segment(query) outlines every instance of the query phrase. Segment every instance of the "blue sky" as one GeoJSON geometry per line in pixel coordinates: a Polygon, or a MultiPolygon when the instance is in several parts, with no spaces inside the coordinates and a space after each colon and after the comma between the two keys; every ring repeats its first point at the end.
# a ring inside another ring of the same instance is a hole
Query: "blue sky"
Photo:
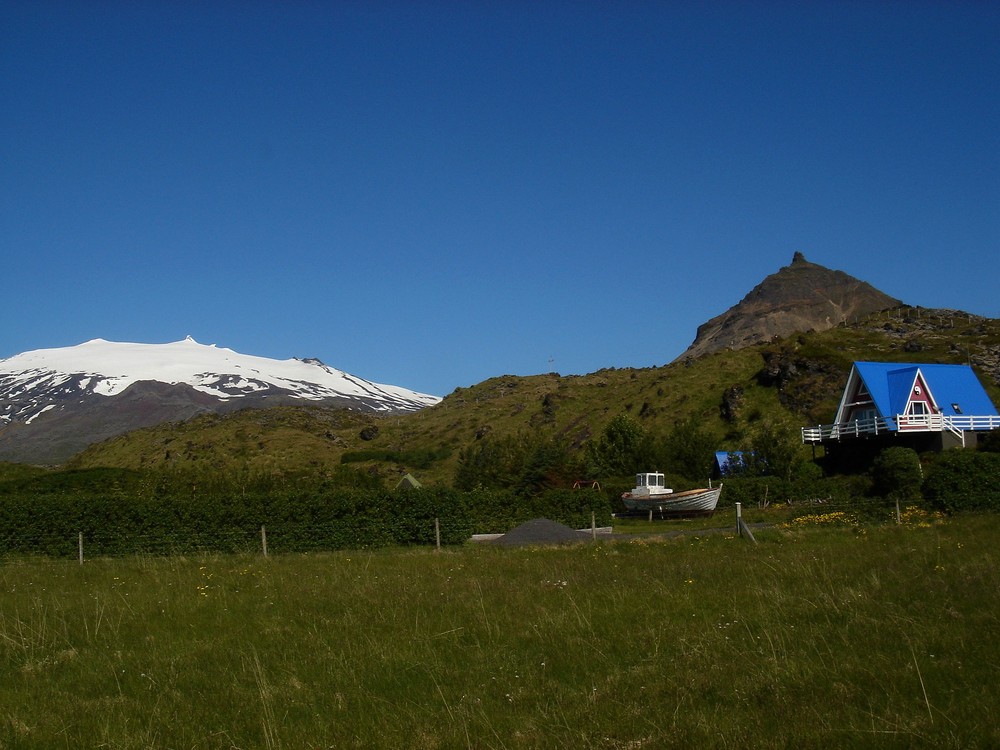
{"type": "Polygon", "coordinates": [[[99,338],[150,343],[193,338],[268,358],[315,357],[361,377],[439,395],[502,374],[587,373],[605,367],[644,367],[668,363],[690,344],[699,324],[724,311],[801,250],[808,260],[852,274],[909,303],[1000,316],[1000,5],[992,2],[308,2],[61,2],[0,0],[0,239],[5,277],[0,302],[0,357],[99,338]]]}

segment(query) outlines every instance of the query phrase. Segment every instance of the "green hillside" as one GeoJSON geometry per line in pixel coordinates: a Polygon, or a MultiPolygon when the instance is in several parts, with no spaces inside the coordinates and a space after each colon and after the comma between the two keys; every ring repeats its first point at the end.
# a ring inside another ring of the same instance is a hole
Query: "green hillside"
{"type": "Polygon", "coordinates": [[[312,406],[284,407],[213,416],[136,431],[88,448],[72,460],[67,467],[171,468],[287,474],[306,472],[331,472],[346,464],[391,484],[408,471],[428,486],[450,486],[462,451],[486,441],[521,436],[549,439],[579,459],[588,440],[599,435],[613,418],[626,413],[650,435],[663,434],[692,417],[714,439],[719,449],[740,449],[756,428],[765,423],[796,433],[800,426],[831,421],[852,360],[971,363],[995,403],[1000,403],[1000,321],[953,311],[903,307],[821,333],[807,333],[759,346],[646,369],[606,369],[582,376],[499,376],[467,388],[458,388],[437,405],[414,414],[382,417],[312,406]]]}

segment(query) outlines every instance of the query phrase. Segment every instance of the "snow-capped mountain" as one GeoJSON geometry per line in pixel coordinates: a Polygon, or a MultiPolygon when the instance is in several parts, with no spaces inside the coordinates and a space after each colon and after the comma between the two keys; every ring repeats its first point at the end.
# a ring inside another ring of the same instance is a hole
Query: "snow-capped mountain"
{"type": "Polygon", "coordinates": [[[0,460],[25,460],[24,443],[36,444],[28,451],[34,459],[41,444],[47,445],[42,461],[61,461],[96,440],[163,421],[188,418],[202,412],[224,412],[239,408],[277,405],[307,401],[327,403],[358,410],[387,413],[414,411],[437,403],[440,398],[395,386],[373,383],[311,359],[278,360],[242,354],[226,348],[200,344],[191,338],[167,344],[145,344],[114,342],[97,339],[72,347],[35,350],[0,360],[0,460]]]}

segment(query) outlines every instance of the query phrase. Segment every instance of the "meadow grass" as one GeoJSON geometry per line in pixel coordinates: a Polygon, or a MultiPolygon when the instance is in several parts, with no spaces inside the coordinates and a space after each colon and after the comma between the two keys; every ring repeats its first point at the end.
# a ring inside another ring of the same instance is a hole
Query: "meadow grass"
{"type": "Polygon", "coordinates": [[[1000,518],[979,515],[946,520],[910,515],[903,526],[865,527],[816,514],[814,522],[798,521],[757,533],[758,545],[725,533],[528,549],[472,546],[436,552],[421,549],[278,556],[147,557],[76,562],[13,558],[0,562],[0,748],[224,748],[825,747],[994,747],[1000,745],[996,683],[1000,666],[997,550],[1000,518]]]}

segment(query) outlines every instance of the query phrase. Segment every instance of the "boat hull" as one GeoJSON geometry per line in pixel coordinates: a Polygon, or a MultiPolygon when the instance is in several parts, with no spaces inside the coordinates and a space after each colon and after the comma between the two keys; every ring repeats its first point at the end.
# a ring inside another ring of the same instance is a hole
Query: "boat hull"
{"type": "Polygon", "coordinates": [[[680,516],[711,515],[716,508],[722,488],[721,484],[718,488],[705,488],[665,494],[647,495],[637,495],[627,492],[622,495],[622,500],[627,510],[635,512],[647,512],[651,511],[662,516],[680,516]]]}

